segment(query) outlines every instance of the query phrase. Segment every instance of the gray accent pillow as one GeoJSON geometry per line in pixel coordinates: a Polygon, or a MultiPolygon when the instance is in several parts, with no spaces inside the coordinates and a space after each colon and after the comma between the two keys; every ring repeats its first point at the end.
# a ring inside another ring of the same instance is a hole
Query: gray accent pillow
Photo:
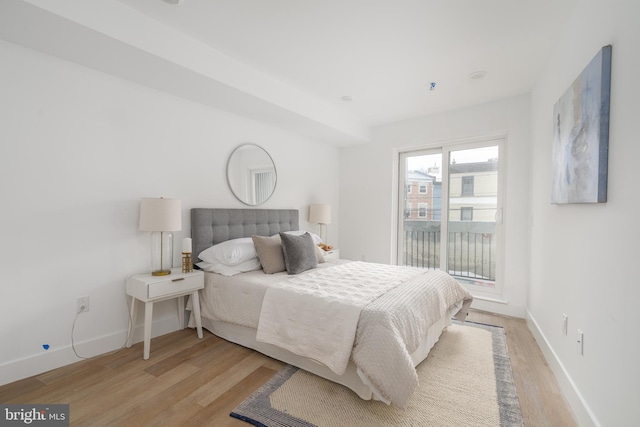
{"type": "Polygon", "coordinates": [[[253,235],[252,238],[261,265],[264,273],[271,274],[281,272],[286,270],[283,248],[280,236],[276,235],[269,237],[253,235]]]}
{"type": "Polygon", "coordinates": [[[285,264],[288,274],[298,274],[307,270],[317,267],[318,261],[316,255],[315,245],[311,236],[309,233],[299,236],[292,235],[281,232],[280,235],[282,242],[285,264]]]}

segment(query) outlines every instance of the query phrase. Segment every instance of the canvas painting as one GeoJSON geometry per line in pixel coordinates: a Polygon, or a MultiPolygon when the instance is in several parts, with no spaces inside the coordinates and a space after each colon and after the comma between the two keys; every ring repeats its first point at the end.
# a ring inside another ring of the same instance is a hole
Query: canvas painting
{"type": "Polygon", "coordinates": [[[554,134],[552,154],[552,184],[551,201],[556,204],[579,203],[605,203],[607,197],[609,117],[612,46],[604,46],[557,102],[554,107],[554,134]]]}

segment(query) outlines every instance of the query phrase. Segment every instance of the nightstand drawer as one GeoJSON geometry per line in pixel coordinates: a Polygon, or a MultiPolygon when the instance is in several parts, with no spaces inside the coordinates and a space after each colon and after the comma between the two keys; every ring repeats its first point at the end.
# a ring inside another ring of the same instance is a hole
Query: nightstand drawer
{"type": "Polygon", "coordinates": [[[147,297],[150,299],[172,295],[178,293],[184,293],[190,290],[196,290],[202,288],[202,278],[197,276],[195,277],[184,277],[169,279],[168,277],[166,281],[157,282],[148,284],[148,293],[147,297]]]}
{"type": "Polygon", "coordinates": [[[153,276],[149,273],[145,274],[139,274],[129,277],[126,282],[126,294],[144,302],[164,299],[174,296],[186,295],[204,287],[204,273],[201,271],[196,271],[189,273],[182,273],[180,269],[173,269],[172,274],[165,276],[153,276]]]}

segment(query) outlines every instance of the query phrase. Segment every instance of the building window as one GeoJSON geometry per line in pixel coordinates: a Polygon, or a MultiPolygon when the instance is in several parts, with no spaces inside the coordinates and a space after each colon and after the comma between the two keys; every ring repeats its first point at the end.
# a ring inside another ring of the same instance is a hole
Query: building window
{"type": "Polygon", "coordinates": [[[422,194],[426,194],[427,192],[427,185],[425,184],[420,184],[419,187],[419,193],[422,194]]]}
{"type": "Polygon", "coordinates": [[[411,192],[412,186],[413,185],[409,184],[407,186],[407,194],[410,194],[411,192]]]}
{"type": "Polygon", "coordinates": [[[474,194],[474,176],[466,176],[462,177],[462,184],[461,195],[464,196],[473,196],[474,194]]]}
{"type": "Polygon", "coordinates": [[[461,221],[472,221],[473,219],[473,207],[462,207],[461,210],[461,221]]]}
{"type": "Polygon", "coordinates": [[[428,204],[424,203],[419,203],[418,206],[418,217],[422,218],[426,218],[427,216],[428,204]]]}

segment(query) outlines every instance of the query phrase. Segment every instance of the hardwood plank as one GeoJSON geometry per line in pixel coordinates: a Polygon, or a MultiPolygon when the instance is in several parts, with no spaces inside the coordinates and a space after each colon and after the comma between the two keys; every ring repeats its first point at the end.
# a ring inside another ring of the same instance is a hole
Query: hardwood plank
{"type": "Polygon", "coordinates": [[[92,389],[91,393],[83,394],[67,393],[67,401],[70,405],[70,416],[72,424],[95,421],[96,413],[99,412],[101,417],[108,417],[109,412],[120,407],[129,407],[132,399],[135,400],[139,398],[158,384],[157,378],[141,370],[129,375],[118,374],[103,383],[97,385],[92,389]]]}
{"type": "MultiPolygon", "coordinates": [[[[148,427],[155,426],[161,427],[174,426],[209,426],[207,425],[216,426],[216,424],[205,423],[201,424],[190,424],[187,422],[193,415],[201,412],[203,408],[197,404],[187,400],[182,400],[172,405],[166,406],[159,413],[155,413],[153,417],[144,421],[144,424],[134,419],[134,423],[120,424],[121,425],[133,425],[138,426],[143,425],[148,427]]],[[[250,427],[246,423],[244,427],[250,427]]]]}
{"type": "MultiPolygon", "coordinates": [[[[100,416],[100,422],[109,425],[128,426],[143,425],[144,421],[163,409],[173,404],[175,400],[167,398],[167,390],[171,390],[173,386],[180,383],[186,379],[198,374],[198,368],[188,364],[183,364],[159,377],[144,373],[150,378],[149,387],[140,388],[134,382],[127,390],[123,390],[121,395],[112,401],[104,401],[105,413],[100,416]]],[[[90,426],[93,421],[93,414],[88,414],[75,420],[79,425],[85,422],[90,426]]]]}
{"type": "MultiPolygon", "coordinates": [[[[142,358],[142,343],[101,356],[96,357],[0,387],[0,401],[4,403],[69,403],[71,407],[71,420],[73,426],[92,425],[209,425],[239,427],[248,425],[228,416],[229,412],[282,368],[285,364],[248,349],[223,340],[204,330],[203,340],[197,339],[193,329],[186,329],[152,339],[151,358],[145,362],[142,358]]],[[[525,426],[577,426],[576,422],[555,378],[524,320],[472,310],[467,320],[505,327],[507,343],[525,426]]]]}
{"type": "Polygon", "coordinates": [[[247,424],[229,416],[230,412],[241,402],[258,388],[272,377],[277,372],[267,368],[261,367],[234,385],[200,411],[187,420],[184,425],[213,425],[217,427],[230,426],[247,426],[247,424]]]}
{"type": "Polygon", "coordinates": [[[283,362],[273,359],[269,358],[269,359],[266,363],[265,361],[264,367],[272,369],[276,371],[276,372],[279,371],[287,365],[283,362]]]}
{"type": "Polygon", "coordinates": [[[213,381],[209,382],[201,387],[195,392],[191,396],[194,401],[203,407],[208,405],[231,388],[241,381],[248,375],[260,367],[264,362],[263,354],[253,353],[243,359],[220,375],[213,381]]]}
{"type": "Polygon", "coordinates": [[[168,371],[183,363],[189,362],[193,359],[197,359],[204,354],[211,353],[213,348],[224,343],[220,340],[203,339],[196,344],[190,347],[187,347],[173,355],[153,364],[145,369],[145,372],[149,373],[155,376],[159,376],[168,371]]]}
{"type": "MultiPolygon", "coordinates": [[[[34,376],[11,383],[0,387],[0,402],[5,403],[10,403],[15,400],[26,394],[37,391],[42,389],[46,389],[46,385],[36,377],[34,376]]],[[[49,392],[47,389],[45,393],[49,392]]]]}
{"type": "Polygon", "coordinates": [[[73,364],[46,372],[37,376],[39,380],[46,384],[54,384],[59,381],[67,381],[70,375],[77,375],[88,374],[101,367],[99,364],[94,363],[92,359],[87,359],[85,360],[81,360],[73,364]]]}

